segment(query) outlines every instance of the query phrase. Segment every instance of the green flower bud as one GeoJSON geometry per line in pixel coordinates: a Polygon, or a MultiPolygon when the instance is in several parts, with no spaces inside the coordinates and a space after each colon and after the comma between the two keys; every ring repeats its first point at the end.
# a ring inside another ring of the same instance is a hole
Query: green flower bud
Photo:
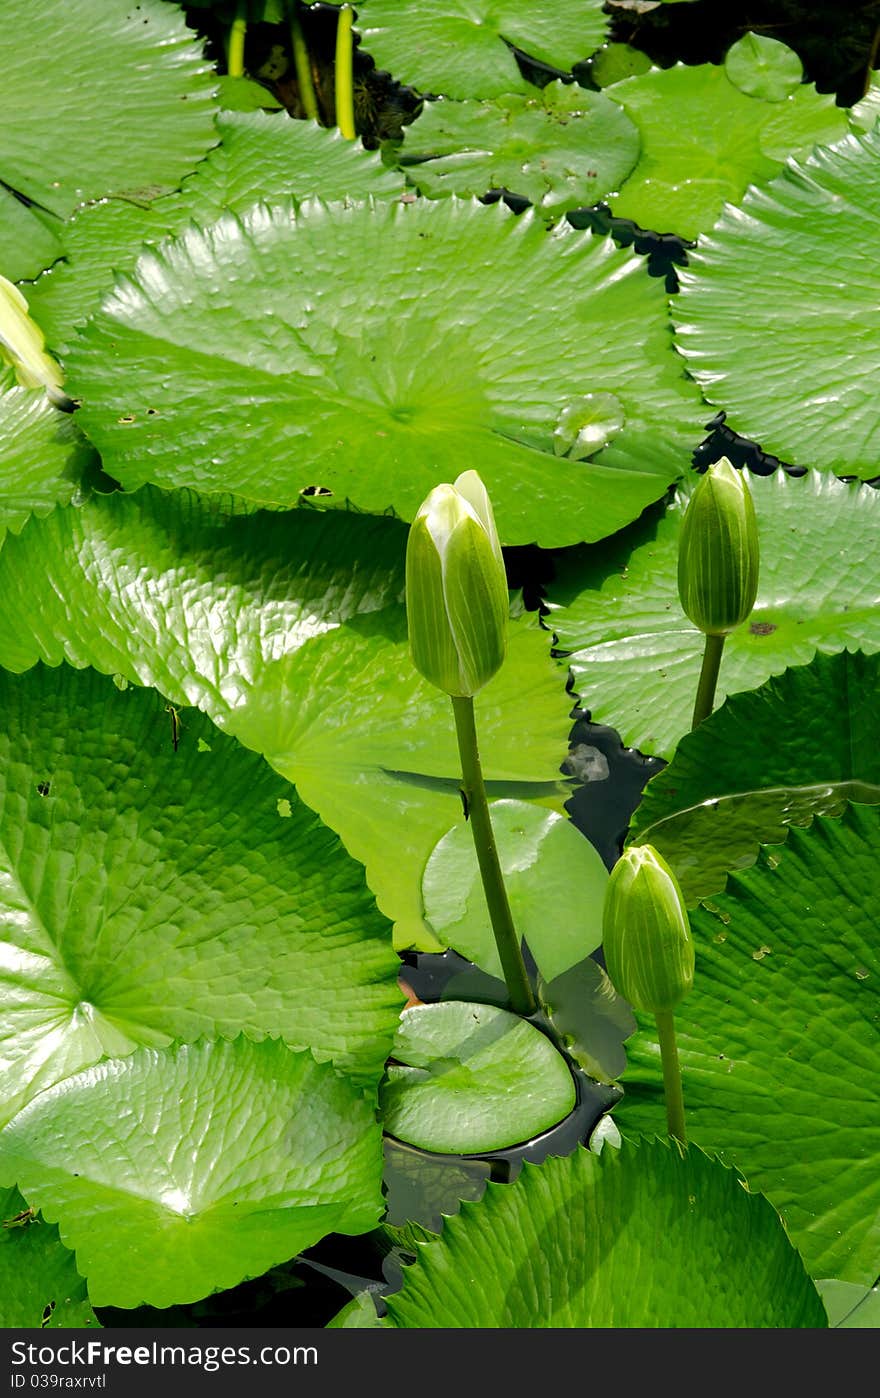
{"type": "Polygon", "coordinates": [[[614,866],[607,887],[603,913],[603,947],[607,971],[617,991],[638,1010],[655,1014],[672,1010],[692,987],[695,961],[694,950],[684,898],[673,872],[651,844],[629,847],[614,866]]]}
{"type": "Polygon", "coordinates": [[[750,614],[757,594],[759,563],[758,529],[751,492],[743,473],[734,468],[726,457],[708,468],[697,484],[685,513],[680,535],[678,561],[678,587],[682,608],[688,617],[704,634],[722,636],[737,628],[750,614]]]}
{"type": "Polygon", "coordinates": [[[509,599],[503,557],[489,498],[479,475],[470,469],[459,476],[453,485],[443,484],[433,489],[420,508],[409,532],[406,561],[406,599],[410,647],[413,663],[423,676],[450,696],[470,697],[489,681],[501,666],[506,650],[509,599]]]}
{"type": "Polygon", "coordinates": [[[44,335],[29,313],[27,300],[15,285],[0,274],[0,358],[12,366],[19,384],[25,387],[44,387],[58,406],[73,406],[62,390],[63,377],[60,365],[44,351],[44,335]]]}

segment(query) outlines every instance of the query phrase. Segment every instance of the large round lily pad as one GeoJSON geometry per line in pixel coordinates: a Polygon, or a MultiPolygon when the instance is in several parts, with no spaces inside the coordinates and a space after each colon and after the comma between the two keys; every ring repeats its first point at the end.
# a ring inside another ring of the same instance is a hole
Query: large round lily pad
{"type": "Polygon", "coordinates": [[[277,773],[221,733],[195,710],[177,716],[155,692],[117,686],[94,673],[38,668],[19,678],[0,672],[4,726],[0,741],[0,912],[5,927],[0,971],[0,1123],[45,1087],[107,1056],[208,1035],[281,1036],[294,1047],[305,1047],[369,1084],[382,1070],[400,1004],[389,926],[375,910],[359,869],[277,773]]]}
{"type": "Polygon", "coordinates": [[[463,1203],[461,1213],[445,1222],[441,1238],[419,1245],[416,1263],[404,1270],[402,1290],[387,1297],[386,1328],[669,1328],[826,1328],[825,1308],[768,1200],[743,1188],[740,1176],[692,1146],[683,1156],[675,1146],[656,1140],[607,1148],[599,1156],[581,1148],[572,1155],[525,1167],[513,1185],[489,1184],[479,1204],[463,1203]]]}
{"type": "Polygon", "coordinates": [[[142,255],[133,278],[119,282],[65,359],[70,393],[82,401],[79,422],[101,452],[106,470],[131,491],[146,483],[231,492],[263,505],[294,505],[308,487],[327,487],[336,502],[411,519],[430,489],[476,461],[491,496],[503,543],[562,544],[601,537],[631,520],[679,476],[701,433],[704,410],[671,345],[663,289],[637,256],[564,223],[548,233],[541,219],[453,198],[441,201],[257,206],[240,220],[229,216],[142,255]],[[620,413],[607,442],[600,436],[584,462],[554,436],[560,422],[597,393],[613,398],[620,413]]]}
{"type": "Polygon", "coordinates": [[[160,1050],[146,1048],[84,1071],[42,1094],[0,1131],[0,1180],[17,1179],[28,1202],[59,1227],[62,1240],[74,1249],[93,1304],[132,1307],[145,1303],[160,1307],[197,1300],[289,1259],[330,1232],[361,1233],[375,1226],[381,1213],[381,1136],[372,1107],[357,1086],[305,1051],[295,1053],[276,1040],[257,1044],[240,1037],[235,1042],[207,1041],[160,1050]]]}
{"type": "Polygon", "coordinates": [[[880,375],[880,328],[873,310],[874,277],[864,238],[880,217],[880,131],[850,135],[798,162],[794,161],[764,189],[749,190],[740,208],[727,210],[690,260],[674,310],[678,346],[709,401],[726,410],[730,425],[784,460],[869,479],[880,474],[880,427],[872,385],[880,375]],[[750,310],[742,314],[744,294],[750,310]]]}
{"type": "MultiPolygon", "coordinates": [[[[817,817],[809,830],[791,829],[784,844],[765,847],[755,867],[730,876],[726,890],[690,916],[697,951],[694,988],[675,1011],[688,1137],[741,1169],[752,1189],[763,1191],[779,1211],[812,1276],[873,1285],[880,1271],[880,1089],[876,1069],[880,1047],[880,952],[876,932],[876,872],[880,858],[880,809],[852,804],[839,821],[817,817]]],[[[627,1043],[628,1067],[622,1079],[624,1095],[614,1114],[624,1132],[658,1133],[664,1129],[663,1087],[656,1031],[651,1017],[639,1016],[640,1032],[627,1043]]]]}
{"type": "Polygon", "coordinates": [[[406,187],[404,176],[385,167],[378,153],[366,152],[359,142],[347,141],[338,131],[280,114],[222,112],[215,125],[221,140],[184,182],[181,191],[143,205],[126,199],[106,199],[80,209],[63,227],[63,259],[27,291],[31,310],[56,352],[63,352],[72,339],[74,328],[98,308],[102,295],[112,287],[115,273],[130,273],[144,245],[154,245],[166,237],[183,232],[191,221],[209,223],[226,210],[241,213],[259,199],[268,203],[313,195],[329,200],[367,196],[398,197],[406,187]]]}
{"type": "Polygon", "coordinates": [[[388,1134],[426,1150],[451,1154],[470,1154],[501,1149],[532,1139],[562,1120],[576,1105],[575,1083],[566,1061],[544,1034],[519,1016],[489,1005],[456,1001],[415,1006],[404,1010],[392,1050],[392,1061],[379,1088],[380,1115],[388,1134]]]}
{"type": "MultiPolygon", "coordinates": [[[[574,687],[593,719],[616,727],[626,745],[669,758],[690,724],[703,650],[703,638],[682,613],[677,587],[678,535],[691,484],[683,485],[660,519],[646,519],[598,549],[574,551],[560,559],[557,579],[547,591],[553,610],[548,620],[574,676],[574,687]]],[[[797,479],[781,472],[765,477],[748,474],[757,514],[761,553],[758,595],[750,618],[726,639],[715,703],[718,708],[726,695],[755,687],[787,667],[809,663],[817,651],[829,654],[858,647],[868,654],[880,649],[880,561],[875,543],[880,522],[880,492],[815,471],[797,479]]]]}

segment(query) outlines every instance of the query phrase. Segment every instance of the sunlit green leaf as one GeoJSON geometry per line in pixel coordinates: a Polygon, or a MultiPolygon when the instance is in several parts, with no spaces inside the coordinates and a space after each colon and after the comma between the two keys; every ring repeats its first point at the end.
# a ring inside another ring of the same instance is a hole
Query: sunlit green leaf
{"type": "Polygon", "coordinates": [[[607,96],[621,104],[640,132],[641,158],[619,194],[609,201],[615,215],[632,219],[644,228],[692,239],[712,228],[726,201],[739,202],[750,184],[765,181],[778,173],[788,155],[807,155],[816,143],[837,140],[847,129],[846,113],[835,104],[834,93],[820,94],[810,85],[801,85],[783,101],[759,94],[766,77],[761,58],[739,51],[736,85],[725,67],[709,64],[658,68],[603,89],[607,96]],[[755,96],[743,91],[743,83],[758,87],[755,96]]]}
{"type": "Polygon", "coordinates": [[[0,101],[0,179],[7,187],[60,218],[66,218],[79,204],[111,194],[146,201],[176,187],[215,142],[212,70],[178,6],[155,0],[99,0],[45,0],[24,6],[16,0],[0,0],[0,27],[4,40],[4,79],[0,101]]]}
{"type": "Polygon", "coordinates": [[[492,499],[503,543],[561,544],[600,537],[628,522],[680,475],[705,415],[670,343],[663,288],[637,256],[563,223],[548,233],[541,219],[450,197],[442,201],[258,206],[241,220],[229,216],[142,256],[133,280],[121,280],[65,358],[70,390],[83,403],[78,420],[102,453],[106,469],[130,491],[145,483],[232,492],[260,504],[294,505],[304,489],[318,485],[368,511],[412,518],[429,490],[475,460],[492,499]],[[589,392],[611,393],[620,401],[624,425],[587,463],[556,456],[553,436],[561,412],[589,392]]]}
{"type": "Polygon", "coordinates": [[[59,1227],[62,1240],[74,1250],[94,1304],[133,1307],[143,1303],[161,1307],[190,1301],[253,1276],[313,1245],[328,1232],[359,1233],[373,1228],[381,1213],[381,1141],[373,1110],[358,1088],[307,1052],[294,1053],[276,1040],[256,1044],[240,1038],[234,1042],[207,1041],[161,1050],[145,1048],[86,1070],[42,1094],[0,1132],[0,1179],[17,1178],[28,1201],[59,1227]]]}
{"type": "Polygon", "coordinates": [[[865,257],[865,232],[880,219],[880,131],[847,136],[799,163],[794,161],[764,189],[748,191],[740,209],[725,211],[709,239],[691,256],[674,309],[678,345],[710,402],[725,408],[731,425],[786,461],[872,480],[880,470],[880,425],[873,392],[868,388],[880,375],[880,327],[874,314],[874,280],[871,259],[865,257]]]}
{"type": "Polygon", "coordinates": [[[453,1154],[471,1154],[501,1149],[532,1139],[561,1121],[575,1107],[575,1083],[565,1060],[543,1033],[518,1016],[493,1006],[459,1001],[414,1006],[403,1011],[391,1054],[392,1059],[379,1090],[380,1114],[386,1133],[428,1151],[453,1154]]]}

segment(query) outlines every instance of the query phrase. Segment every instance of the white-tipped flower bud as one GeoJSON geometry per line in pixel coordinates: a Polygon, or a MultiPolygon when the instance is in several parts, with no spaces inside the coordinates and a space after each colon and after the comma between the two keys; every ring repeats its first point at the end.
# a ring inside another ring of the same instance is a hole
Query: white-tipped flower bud
{"type": "Polygon", "coordinates": [[[759,554],[757,522],[750,489],[743,473],[734,468],[726,457],[708,468],[697,484],[685,513],[680,535],[678,561],[678,589],[683,610],[696,627],[706,635],[724,636],[743,623],[753,608],[758,586],[759,554]]]}
{"type": "Polygon", "coordinates": [[[486,684],[500,668],[506,652],[509,600],[502,552],[488,495],[478,474],[470,469],[459,476],[453,485],[443,484],[432,490],[417,513],[409,533],[406,561],[406,600],[410,647],[413,663],[423,676],[450,696],[470,697],[486,684]]]}
{"type": "Polygon", "coordinates": [[[0,358],[12,366],[19,384],[24,387],[34,388],[43,387],[58,406],[72,406],[63,391],[63,375],[59,364],[45,352],[43,332],[29,314],[28,303],[21,291],[11,282],[0,274],[0,358]]]}
{"type": "Polygon", "coordinates": [[[654,1014],[673,1010],[692,987],[695,961],[694,950],[684,898],[678,883],[667,863],[650,844],[628,847],[613,868],[607,885],[603,914],[603,948],[607,971],[616,989],[635,1009],[654,1014]]]}

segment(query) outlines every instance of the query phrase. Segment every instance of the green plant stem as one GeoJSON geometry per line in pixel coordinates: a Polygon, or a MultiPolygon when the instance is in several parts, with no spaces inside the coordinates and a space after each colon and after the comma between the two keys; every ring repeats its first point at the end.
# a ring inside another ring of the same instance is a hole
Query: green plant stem
{"type": "Polygon", "coordinates": [[[454,696],[452,700],[463,779],[463,790],[487,904],[512,1008],[519,1014],[527,1016],[533,1014],[537,1008],[514,925],[491,822],[477,743],[473,698],[454,696]]]}
{"type": "Polygon", "coordinates": [[[681,1076],[674,1026],[674,1017],[672,1011],[656,1012],[655,1016],[660,1044],[663,1074],[668,1133],[683,1144],[687,1144],[681,1076]]]}
{"type": "Polygon", "coordinates": [[[314,85],[312,77],[308,51],[299,18],[299,0],[293,0],[293,6],[290,17],[290,37],[301,104],[306,118],[317,121],[319,117],[319,109],[314,85]]]}
{"type": "Polygon", "coordinates": [[[353,53],[352,30],[354,12],[351,6],[345,5],[340,10],[337,25],[335,60],[335,101],[337,126],[344,137],[351,140],[355,139],[356,134],[354,118],[353,91],[353,53]]]}
{"type": "Polygon", "coordinates": [[[692,721],[692,731],[712,713],[717,682],[725,639],[724,635],[706,635],[704,651],[692,721]]]}
{"type": "Polygon", "coordinates": [[[227,66],[227,72],[230,77],[244,77],[244,61],[245,41],[248,19],[248,0],[238,0],[235,17],[230,28],[228,47],[227,66]]]}

